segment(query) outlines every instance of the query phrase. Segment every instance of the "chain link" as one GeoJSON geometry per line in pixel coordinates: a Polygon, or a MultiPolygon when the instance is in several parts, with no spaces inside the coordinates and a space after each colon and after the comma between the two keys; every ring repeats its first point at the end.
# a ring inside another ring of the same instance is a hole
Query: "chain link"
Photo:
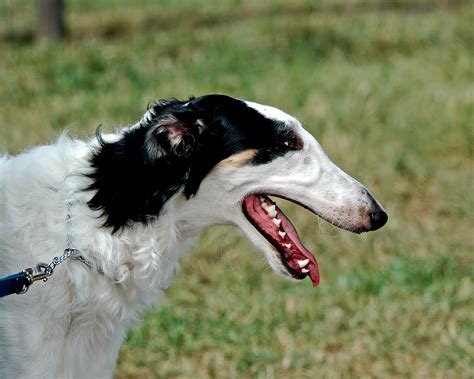
{"type": "Polygon", "coordinates": [[[71,233],[72,225],[71,207],[71,203],[67,201],[67,210],[66,229],[66,249],[72,249],[76,250],[73,246],[73,241],[71,233]]]}
{"type": "Polygon", "coordinates": [[[98,266],[88,259],[81,255],[71,258],[78,261],[79,261],[89,267],[89,268],[97,270],[99,273],[104,274],[104,273],[103,269],[99,266],[98,266]]]}
{"type": "Polygon", "coordinates": [[[71,206],[70,202],[67,202],[66,228],[66,248],[61,256],[57,256],[52,259],[47,265],[42,264],[37,266],[37,271],[42,272],[46,276],[43,280],[52,275],[54,271],[55,267],[62,263],[69,258],[79,250],[73,247],[73,243],[71,233],[70,231],[72,226],[71,210],[71,206]]]}
{"type": "Polygon", "coordinates": [[[64,251],[64,252],[61,256],[57,256],[53,258],[51,262],[50,261],[45,269],[45,273],[51,275],[53,274],[55,267],[62,263],[78,251],[77,249],[67,247],[64,251]]]}

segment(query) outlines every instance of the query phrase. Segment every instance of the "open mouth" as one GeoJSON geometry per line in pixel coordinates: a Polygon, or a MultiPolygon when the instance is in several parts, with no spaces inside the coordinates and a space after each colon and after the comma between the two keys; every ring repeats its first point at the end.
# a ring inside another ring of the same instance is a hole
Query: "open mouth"
{"type": "Polygon", "coordinates": [[[268,196],[264,194],[253,194],[246,197],[243,202],[242,206],[244,214],[250,222],[271,245],[276,249],[279,254],[280,260],[292,277],[302,280],[308,275],[311,279],[313,286],[318,286],[320,279],[320,275],[317,262],[314,256],[303,245],[292,223],[268,196]]]}

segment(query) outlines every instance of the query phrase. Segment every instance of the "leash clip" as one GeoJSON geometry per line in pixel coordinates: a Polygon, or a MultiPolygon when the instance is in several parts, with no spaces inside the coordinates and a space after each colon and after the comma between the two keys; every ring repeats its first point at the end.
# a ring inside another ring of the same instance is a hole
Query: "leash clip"
{"type": "Polygon", "coordinates": [[[41,280],[44,282],[46,282],[53,272],[52,271],[48,264],[41,263],[36,264],[34,269],[32,268],[27,268],[22,271],[26,274],[25,282],[23,284],[23,288],[16,294],[22,294],[26,293],[31,285],[35,282],[41,280]]]}
{"type": "Polygon", "coordinates": [[[37,281],[41,280],[45,283],[48,279],[53,273],[53,271],[49,265],[45,263],[39,263],[37,264],[36,264],[34,269],[32,268],[28,268],[24,270],[28,275],[30,281],[30,285],[37,281]]]}

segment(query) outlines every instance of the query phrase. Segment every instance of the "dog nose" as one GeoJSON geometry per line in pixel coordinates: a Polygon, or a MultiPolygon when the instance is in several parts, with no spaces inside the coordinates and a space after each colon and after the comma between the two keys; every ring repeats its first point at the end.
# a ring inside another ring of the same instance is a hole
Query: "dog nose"
{"type": "Polygon", "coordinates": [[[373,212],[372,211],[369,215],[371,224],[371,226],[370,230],[376,230],[382,227],[387,222],[388,218],[388,216],[386,212],[382,210],[378,210],[373,212]]]}

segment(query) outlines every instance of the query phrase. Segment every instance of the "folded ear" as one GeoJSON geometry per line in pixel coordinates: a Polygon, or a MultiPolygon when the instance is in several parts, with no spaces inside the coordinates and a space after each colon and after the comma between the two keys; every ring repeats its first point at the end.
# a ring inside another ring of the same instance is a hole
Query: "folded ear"
{"type": "Polygon", "coordinates": [[[146,135],[145,146],[148,153],[151,159],[158,159],[166,156],[185,157],[190,156],[199,149],[199,136],[205,130],[205,125],[200,119],[196,119],[190,112],[182,112],[180,113],[172,113],[163,115],[156,119],[156,123],[150,128],[146,135]]]}

